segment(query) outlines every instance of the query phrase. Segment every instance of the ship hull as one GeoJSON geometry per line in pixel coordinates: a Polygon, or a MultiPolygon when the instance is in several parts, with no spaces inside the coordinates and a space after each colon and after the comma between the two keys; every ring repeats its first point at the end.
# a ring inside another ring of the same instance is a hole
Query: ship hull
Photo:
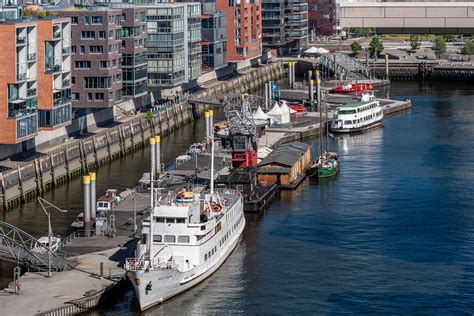
{"type": "Polygon", "coordinates": [[[177,270],[163,269],[129,271],[127,275],[134,288],[139,304],[141,312],[169,299],[197,285],[218,270],[236,247],[240,239],[245,224],[241,224],[238,232],[225,251],[210,265],[204,264],[187,271],[181,272],[177,270]]]}

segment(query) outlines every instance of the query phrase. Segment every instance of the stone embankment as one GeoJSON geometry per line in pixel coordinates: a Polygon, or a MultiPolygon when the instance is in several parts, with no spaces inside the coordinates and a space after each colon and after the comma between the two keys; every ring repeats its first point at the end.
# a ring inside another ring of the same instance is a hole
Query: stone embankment
{"type": "MultiPolygon", "coordinates": [[[[154,114],[153,118],[148,118],[143,113],[109,128],[103,129],[85,138],[78,138],[42,151],[25,161],[8,161],[0,162],[0,205],[9,208],[25,201],[66,182],[82,174],[98,168],[103,165],[111,162],[115,159],[133,152],[148,144],[147,139],[154,135],[166,135],[174,130],[191,122],[206,110],[206,106],[192,106],[185,102],[163,107],[154,114]]],[[[285,73],[284,64],[280,62],[275,62],[242,71],[239,76],[225,81],[217,81],[208,83],[201,90],[194,94],[192,98],[203,98],[210,95],[233,93],[253,92],[257,90],[267,81],[280,79],[285,73]]]]}

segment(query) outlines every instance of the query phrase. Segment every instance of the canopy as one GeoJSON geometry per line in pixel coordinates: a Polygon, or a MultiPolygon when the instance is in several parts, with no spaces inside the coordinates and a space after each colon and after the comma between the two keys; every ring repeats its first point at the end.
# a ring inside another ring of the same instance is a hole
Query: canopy
{"type": "Polygon", "coordinates": [[[253,118],[256,124],[257,123],[270,122],[270,124],[274,122],[273,121],[274,119],[270,116],[264,113],[260,106],[259,106],[257,110],[253,112],[253,118]]]}
{"type": "Polygon", "coordinates": [[[288,106],[286,101],[282,100],[284,101],[281,101],[280,109],[282,113],[282,119],[281,123],[283,124],[291,122],[290,121],[290,116],[291,110],[288,106]]]}
{"type": "Polygon", "coordinates": [[[326,54],[330,52],[326,49],[320,47],[318,48],[315,47],[311,47],[304,52],[307,54],[326,54]]]}
{"type": "Polygon", "coordinates": [[[273,108],[266,114],[268,115],[274,119],[277,123],[281,123],[282,122],[282,118],[283,114],[277,102],[275,102],[273,108]]]}

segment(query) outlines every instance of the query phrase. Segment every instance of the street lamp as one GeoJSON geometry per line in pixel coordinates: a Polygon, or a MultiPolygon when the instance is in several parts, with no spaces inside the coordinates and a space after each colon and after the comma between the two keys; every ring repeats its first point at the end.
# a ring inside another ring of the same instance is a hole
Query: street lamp
{"type": "Polygon", "coordinates": [[[63,213],[65,213],[68,211],[59,208],[56,206],[40,197],[38,197],[38,201],[43,211],[44,211],[48,218],[48,270],[48,277],[52,277],[51,268],[52,244],[52,240],[53,234],[51,226],[50,215],[45,209],[51,207],[63,213]],[[46,204],[47,206],[44,205],[46,204]]]}

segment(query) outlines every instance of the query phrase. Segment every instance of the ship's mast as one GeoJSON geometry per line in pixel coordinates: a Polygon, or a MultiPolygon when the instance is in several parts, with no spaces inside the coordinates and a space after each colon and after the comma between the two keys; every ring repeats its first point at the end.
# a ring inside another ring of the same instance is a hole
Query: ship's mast
{"type": "Polygon", "coordinates": [[[211,144],[211,164],[210,183],[210,193],[211,195],[214,194],[214,148],[215,144],[214,143],[214,139],[213,135],[210,136],[211,144]]]}
{"type": "Polygon", "coordinates": [[[321,94],[322,96],[321,89],[321,81],[319,73],[319,71],[316,72],[317,80],[317,105],[319,112],[320,116],[319,135],[319,146],[320,148],[319,153],[319,157],[321,157],[323,152],[323,138],[322,134],[323,122],[322,112],[321,103],[321,94]]]}
{"type": "Polygon", "coordinates": [[[153,267],[154,256],[153,249],[153,225],[154,205],[154,176],[153,178],[154,172],[154,167],[152,164],[150,175],[150,202],[151,208],[150,212],[149,231],[149,239],[148,248],[151,267],[153,267]]]}

